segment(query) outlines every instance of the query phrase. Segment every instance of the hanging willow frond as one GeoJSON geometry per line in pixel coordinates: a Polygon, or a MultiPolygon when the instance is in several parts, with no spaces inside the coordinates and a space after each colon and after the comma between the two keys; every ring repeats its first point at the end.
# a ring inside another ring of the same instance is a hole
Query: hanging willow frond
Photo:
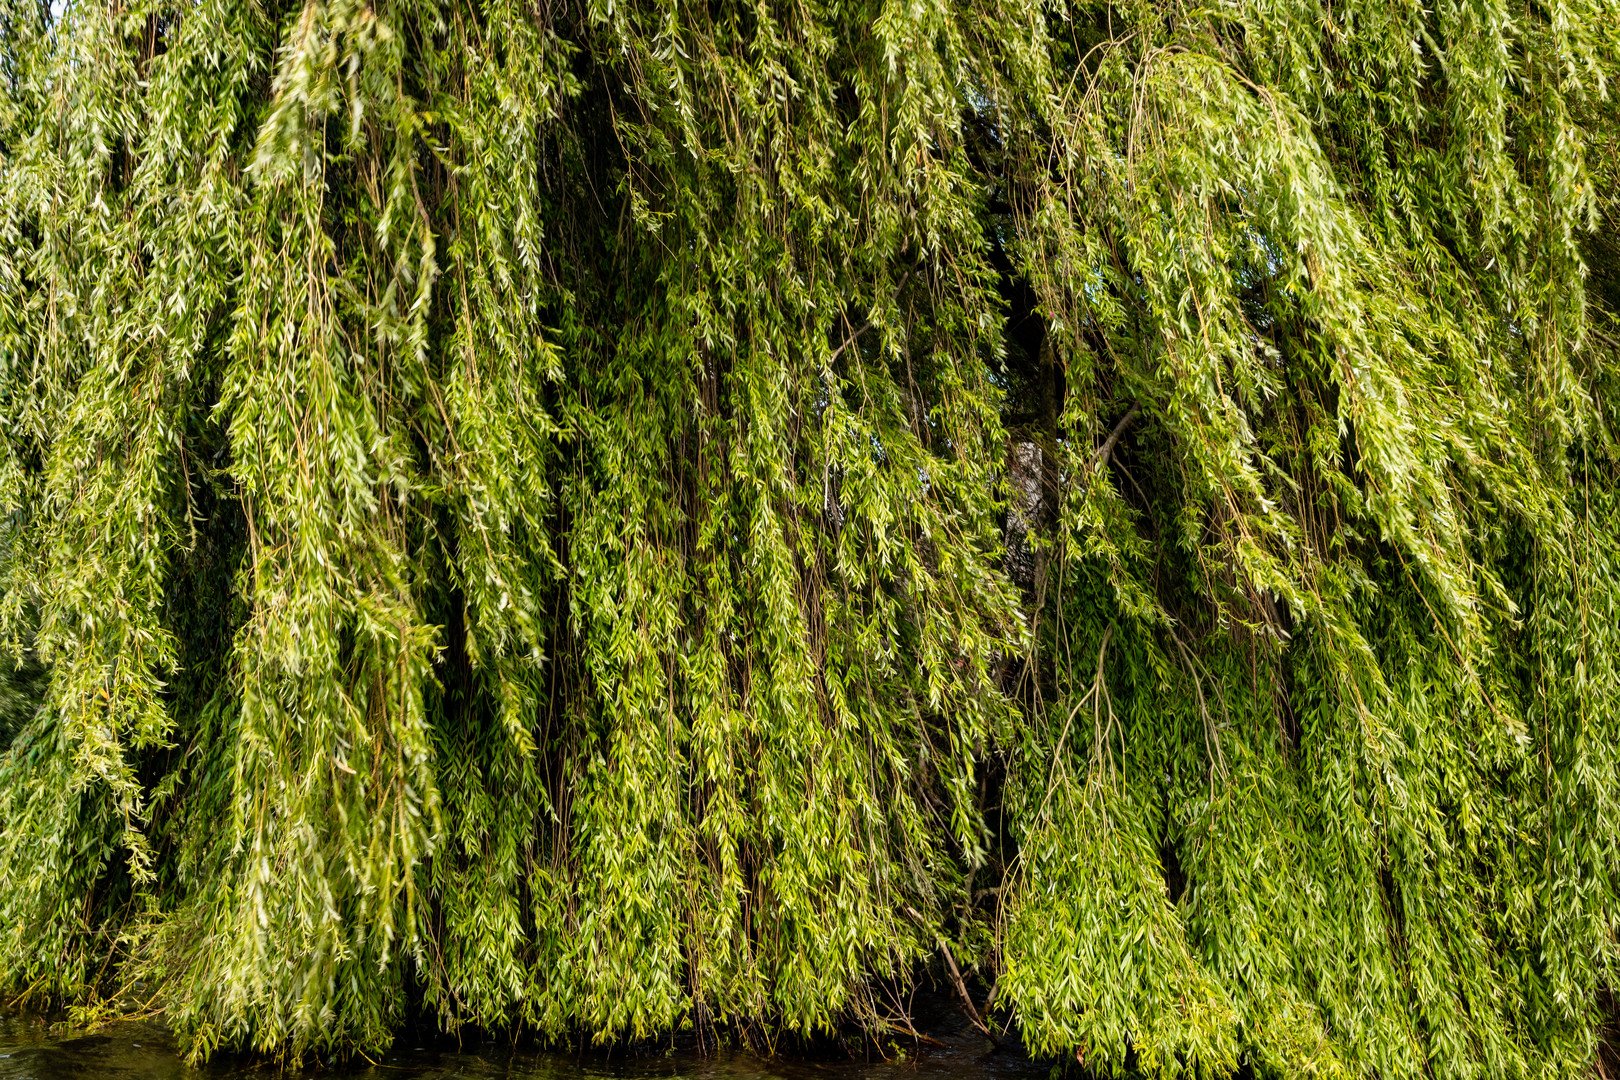
{"type": "Polygon", "coordinates": [[[824,3],[470,0],[0,0],[0,628],[18,670],[0,698],[0,984],[39,1001],[154,996],[194,1058],[229,1045],[289,1053],[385,1047],[409,1002],[454,1025],[634,1038],[693,1026],[815,1034],[893,1022],[873,994],[960,957],[1034,1053],[1156,1075],[1564,1076],[1588,1067],[1620,953],[1620,470],[1612,402],[1620,391],[1620,121],[1608,83],[1620,69],[1616,0],[1519,9],[1495,2],[1045,4],[1026,0],[824,3]]]}

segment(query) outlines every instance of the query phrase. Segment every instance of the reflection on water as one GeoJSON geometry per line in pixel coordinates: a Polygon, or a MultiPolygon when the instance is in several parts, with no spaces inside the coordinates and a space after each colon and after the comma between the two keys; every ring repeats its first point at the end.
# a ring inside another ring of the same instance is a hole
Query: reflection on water
{"type": "MultiPolygon", "coordinates": [[[[1046,1080],[1050,1068],[1009,1050],[990,1052],[986,1040],[944,1009],[929,1027],[939,1046],[918,1046],[905,1039],[903,1061],[829,1056],[766,1059],[734,1050],[702,1055],[689,1048],[628,1054],[594,1049],[573,1052],[515,1049],[500,1043],[457,1045],[454,1041],[420,1042],[406,1033],[395,1048],[373,1064],[357,1058],[351,1063],[300,1070],[300,1080],[409,1080],[452,1077],[509,1080],[584,1080],[603,1077],[624,1080],[973,1080],[1046,1080]]],[[[0,1080],[250,1080],[284,1075],[274,1063],[222,1056],[203,1068],[189,1068],[180,1061],[171,1038],[161,1026],[146,1022],[118,1022],[92,1032],[63,1031],[35,1018],[0,1015],[0,1080]]]]}

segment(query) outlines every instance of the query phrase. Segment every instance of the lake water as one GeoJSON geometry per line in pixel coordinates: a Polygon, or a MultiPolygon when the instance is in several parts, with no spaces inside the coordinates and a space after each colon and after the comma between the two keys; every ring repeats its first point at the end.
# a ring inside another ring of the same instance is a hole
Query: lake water
{"type": "Polygon", "coordinates": [[[965,1080],[1047,1080],[1051,1064],[1033,1062],[1011,1049],[996,1050],[950,1009],[939,1008],[925,1029],[941,1046],[928,1046],[901,1039],[887,1062],[874,1050],[871,1058],[827,1049],[814,1056],[762,1057],[736,1050],[701,1054],[694,1050],[645,1048],[635,1054],[592,1048],[572,1052],[516,1047],[503,1043],[460,1044],[442,1037],[423,1039],[404,1034],[394,1048],[373,1064],[361,1059],[285,1073],[273,1062],[222,1055],[202,1068],[185,1067],[164,1027],[145,1021],[118,1022],[91,1032],[62,1030],[33,1017],[0,1015],[0,1080],[249,1080],[293,1075],[302,1080],[437,1080],[455,1077],[470,1080],[582,1080],[605,1077],[620,1080],[965,1080]]]}

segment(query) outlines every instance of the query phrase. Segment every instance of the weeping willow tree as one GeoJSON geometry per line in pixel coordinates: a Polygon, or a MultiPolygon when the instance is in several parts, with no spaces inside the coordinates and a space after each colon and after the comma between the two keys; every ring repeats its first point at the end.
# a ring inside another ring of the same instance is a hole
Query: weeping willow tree
{"type": "Polygon", "coordinates": [[[624,1039],[692,1029],[758,1038],[907,1027],[897,990],[958,959],[1032,1051],[1114,1075],[1564,1078],[1591,1067],[1620,951],[1620,147],[1620,4],[1378,1],[586,0],[0,0],[0,627],[14,672],[0,706],[0,984],[26,1000],[160,1009],[195,1058],[227,1045],[288,1052],[383,1048],[408,1007],[455,1025],[624,1039]]]}

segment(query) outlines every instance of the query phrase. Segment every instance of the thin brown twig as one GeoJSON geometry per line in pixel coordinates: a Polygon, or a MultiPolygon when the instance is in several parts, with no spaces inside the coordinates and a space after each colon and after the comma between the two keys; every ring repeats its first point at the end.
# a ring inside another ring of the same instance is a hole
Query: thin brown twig
{"type": "MultiPolygon", "coordinates": [[[[873,320],[869,317],[860,327],[854,328],[848,336],[830,355],[828,359],[828,366],[837,359],[840,354],[857,340],[864,333],[873,327],[873,320]]],[[[908,280],[914,268],[908,268],[895,285],[894,292],[897,296],[908,280]]]]}
{"type": "MultiPolygon", "coordinates": [[[[983,1019],[968,992],[953,954],[942,934],[936,934],[937,943],[970,1022],[999,1048],[1002,1043],[983,1019]]],[[[915,908],[907,904],[904,910],[925,929],[929,928],[927,922],[915,908]]]]}
{"type": "Polygon", "coordinates": [[[1094,456],[1088,470],[1088,475],[1094,476],[1099,469],[1106,466],[1116,444],[1128,426],[1140,412],[1140,405],[1133,404],[1116,424],[1109,435],[1094,456]]]}

